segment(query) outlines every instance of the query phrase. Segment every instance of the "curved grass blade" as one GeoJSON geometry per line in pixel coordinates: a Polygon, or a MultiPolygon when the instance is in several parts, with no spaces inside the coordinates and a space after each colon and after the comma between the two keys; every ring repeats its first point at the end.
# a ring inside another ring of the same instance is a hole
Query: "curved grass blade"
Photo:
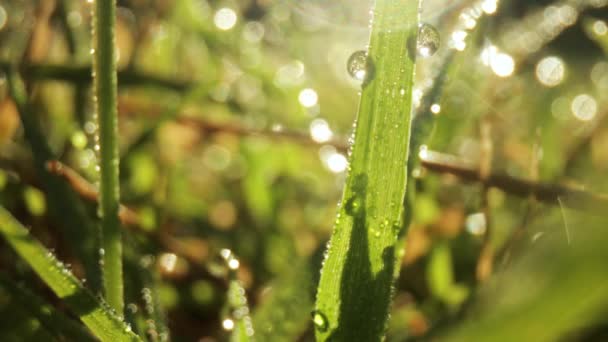
{"type": "Polygon", "coordinates": [[[84,324],[101,340],[110,342],[121,341],[140,341],[139,337],[132,332],[129,326],[125,324],[117,314],[104,304],[99,302],[72,274],[62,263],[55,258],[53,254],[32,237],[26,229],[4,208],[0,206],[0,233],[12,247],[34,270],[40,277],[66,305],[73,313],[80,317],[84,324]]]}
{"type": "Polygon", "coordinates": [[[396,246],[403,223],[403,202],[406,194],[408,152],[410,137],[412,89],[415,54],[411,47],[416,41],[419,1],[411,0],[376,0],[366,74],[363,87],[350,163],[350,170],[318,288],[316,308],[313,318],[317,339],[321,341],[382,341],[388,317],[393,281],[398,269],[395,265],[397,258],[396,246]]]}
{"type": "Polygon", "coordinates": [[[101,291],[100,267],[97,257],[98,244],[96,228],[90,219],[83,203],[67,183],[49,172],[46,167],[47,162],[56,158],[53,154],[42,133],[39,123],[35,120],[31,105],[28,100],[25,87],[17,72],[9,67],[6,67],[8,90],[17,105],[25,136],[31,148],[37,173],[45,189],[46,202],[49,203],[50,214],[57,222],[61,222],[64,229],[63,234],[85,266],[85,273],[89,285],[94,292],[101,291]]]}
{"type": "MultiPolygon", "coordinates": [[[[608,242],[608,236],[604,229],[608,223],[605,217],[594,217],[572,211],[574,221],[579,229],[569,245],[561,235],[546,236],[540,239],[507,270],[490,281],[482,288],[464,320],[444,328],[433,340],[450,341],[547,341],[595,340],[593,339],[579,339],[569,335],[581,329],[605,322],[605,316],[608,300],[608,277],[605,261],[608,256],[608,251],[605,247],[608,242]]],[[[554,224],[547,222],[533,228],[547,230],[554,229],[554,224]]]]}

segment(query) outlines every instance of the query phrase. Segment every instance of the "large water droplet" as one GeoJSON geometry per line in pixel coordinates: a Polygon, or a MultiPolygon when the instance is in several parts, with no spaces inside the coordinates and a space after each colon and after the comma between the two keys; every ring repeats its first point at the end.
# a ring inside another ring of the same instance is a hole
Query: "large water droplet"
{"type": "Polygon", "coordinates": [[[440,36],[437,30],[431,25],[425,23],[421,23],[418,30],[417,47],[417,55],[423,58],[426,58],[434,55],[439,48],[440,44],[440,36]]]}
{"type": "Polygon", "coordinates": [[[349,58],[347,64],[347,70],[351,77],[359,81],[363,81],[367,73],[367,55],[366,51],[361,50],[353,53],[349,58]]]}
{"type": "Polygon", "coordinates": [[[328,330],[329,324],[327,319],[325,315],[321,312],[317,310],[316,310],[312,312],[312,318],[315,328],[322,332],[324,332],[328,330]]]}

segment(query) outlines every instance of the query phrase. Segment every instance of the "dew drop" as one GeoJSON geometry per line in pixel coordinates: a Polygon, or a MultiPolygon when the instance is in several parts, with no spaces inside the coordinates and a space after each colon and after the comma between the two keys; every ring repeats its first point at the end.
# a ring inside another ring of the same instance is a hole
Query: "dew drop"
{"type": "Polygon", "coordinates": [[[325,315],[321,312],[317,310],[316,310],[312,312],[312,317],[313,323],[316,329],[317,329],[321,332],[324,332],[328,330],[329,324],[327,319],[325,315]]]}
{"type": "Polygon", "coordinates": [[[359,81],[363,81],[365,79],[367,72],[367,55],[366,51],[360,50],[353,53],[349,58],[347,64],[347,70],[350,76],[359,81]]]}
{"type": "Polygon", "coordinates": [[[131,303],[127,305],[126,309],[132,314],[134,314],[138,312],[138,308],[136,304],[132,303],[131,303]]]}
{"type": "Polygon", "coordinates": [[[362,205],[362,201],[360,197],[356,195],[346,201],[345,209],[347,214],[351,216],[356,216],[360,212],[362,205]]]}
{"type": "Polygon", "coordinates": [[[419,26],[417,42],[417,55],[423,58],[428,58],[435,54],[439,48],[440,44],[440,36],[436,28],[431,25],[422,22],[419,26]]]}
{"type": "Polygon", "coordinates": [[[229,331],[233,330],[235,326],[235,322],[231,319],[229,318],[227,318],[222,321],[222,325],[223,329],[229,331]]]}

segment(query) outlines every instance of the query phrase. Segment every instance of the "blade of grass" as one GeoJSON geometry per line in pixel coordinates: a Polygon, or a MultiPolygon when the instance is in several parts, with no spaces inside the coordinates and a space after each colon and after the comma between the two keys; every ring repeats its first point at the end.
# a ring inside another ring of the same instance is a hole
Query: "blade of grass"
{"type": "Polygon", "coordinates": [[[314,321],[317,339],[321,341],[379,341],[383,338],[389,311],[393,281],[398,269],[395,265],[397,260],[396,247],[402,225],[403,203],[406,191],[408,150],[410,137],[412,85],[413,81],[415,52],[408,48],[416,39],[419,1],[376,0],[375,4],[366,78],[363,87],[350,163],[350,170],[319,283],[314,321]]]}
{"type": "Polygon", "coordinates": [[[130,304],[131,307],[127,306],[125,311],[127,320],[132,323],[135,332],[144,337],[150,342],[165,342],[170,340],[169,330],[167,326],[165,311],[162,306],[159,299],[158,290],[161,279],[155,263],[142,262],[147,258],[140,257],[150,251],[144,249],[140,241],[132,233],[125,233],[125,243],[131,247],[125,250],[124,260],[125,274],[125,302],[130,304]]]}
{"type": "Polygon", "coordinates": [[[124,298],[122,260],[122,250],[121,231],[119,217],[119,168],[117,100],[117,81],[115,39],[116,0],[96,0],[93,7],[93,71],[95,106],[98,123],[98,138],[100,158],[100,197],[99,214],[101,219],[102,235],[102,266],[105,295],[108,302],[118,313],[123,314],[124,298]]]}
{"type": "MultiPolygon", "coordinates": [[[[608,236],[602,229],[608,222],[605,217],[593,217],[573,211],[573,219],[578,227],[576,238],[568,245],[563,236],[555,234],[539,240],[519,258],[513,262],[512,267],[490,280],[481,288],[464,320],[446,327],[436,336],[432,336],[429,340],[452,341],[562,341],[579,340],[573,337],[568,338],[568,334],[604,321],[606,306],[608,299],[608,278],[605,261],[608,256],[608,251],[605,247],[608,240],[608,236]]],[[[543,229],[553,229],[554,224],[544,223],[538,225],[543,229]]],[[[559,209],[554,208],[555,217],[560,218],[559,209]]]]}
{"type": "Polygon", "coordinates": [[[235,275],[231,275],[228,291],[227,307],[230,313],[230,320],[232,320],[234,325],[229,340],[232,342],[245,342],[254,341],[253,333],[254,334],[252,321],[249,312],[249,308],[247,304],[247,300],[245,294],[245,290],[235,275]]]}
{"type": "Polygon", "coordinates": [[[6,274],[0,272],[0,287],[4,288],[17,302],[40,321],[46,330],[57,338],[78,341],[96,341],[83,327],[60,311],[56,309],[41,298],[24,287],[14,283],[6,274]]]}
{"type": "Polygon", "coordinates": [[[415,179],[413,175],[414,170],[420,166],[420,160],[419,155],[421,147],[430,139],[435,128],[436,119],[436,115],[431,111],[431,107],[434,103],[438,103],[443,92],[443,87],[455,53],[451,51],[437,64],[439,67],[437,73],[432,77],[433,83],[432,87],[424,94],[412,120],[409,152],[411,157],[408,160],[408,182],[407,197],[405,201],[405,208],[404,227],[409,227],[412,221],[413,209],[417,191],[415,179]]]}
{"type": "Polygon", "coordinates": [[[237,276],[237,271],[239,267],[239,262],[231,250],[227,249],[221,249],[220,255],[224,262],[225,271],[227,271],[228,285],[227,297],[226,302],[222,310],[223,319],[222,324],[224,329],[231,330],[229,341],[234,342],[245,342],[254,341],[254,331],[246,296],[245,291],[237,276]]]}
{"type": "Polygon", "coordinates": [[[84,205],[77,195],[65,181],[50,173],[46,166],[48,161],[56,159],[42,134],[39,124],[34,117],[34,113],[27,98],[25,87],[19,76],[13,69],[6,68],[9,93],[17,105],[25,136],[31,148],[37,173],[44,187],[46,200],[49,204],[50,214],[57,222],[61,222],[64,229],[64,236],[70,244],[84,265],[86,278],[91,289],[95,292],[101,291],[100,267],[97,257],[98,242],[96,229],[90,218],[84,205]]]}
{"type": "Polygon", "coordinates": [[[92,293],[87,290],[83,286],[63,264],[55,258],[53,254],[32,237],[26,229],[4,208],[0,206],[0,233],[17,253],[29,264],[40,277],[68,307],[72,312],[76,314],[91,331],[102,341],[136,341],[140,340],[122,320],[121,318],[97,300],[92,293]]]}

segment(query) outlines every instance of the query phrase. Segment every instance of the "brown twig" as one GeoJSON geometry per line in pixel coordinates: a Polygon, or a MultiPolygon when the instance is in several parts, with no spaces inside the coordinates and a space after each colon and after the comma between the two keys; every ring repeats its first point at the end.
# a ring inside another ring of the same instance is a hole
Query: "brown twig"
{"type": "MultiPolygon", "coordinates": [[[[209,252],[201,243],[196,244],[196,248],[192,248],[182,241],[167,234],[159,233],[155,233],[140,229],[140,231],[145,233],[166,250],[172,252],[188,261],[192,265],[196,267],[198,271],[213,278],[217,278],[208,271],[205,265],[205,260],[208,256],[209,252]]],[[[78,194],[84,199],[93,202],[97,202],[99,194],[95,186],[90,183],[76,172],[68,166],[56,160],[47,162],[46,166],[49,172],[64,178],[77,194],[78,194]]],[[[123,225],[133,227],[141,227],[141,222],[139,216],[135,211],[121,204],[120,208],[119,217],[123,225]]]]}
{"type": "MultiPolygon", "coordinates": [[[[69,66],[52,64],[32,63],[20,65],[19,69],[23,77],[31,81],[42,80],[53,80],[64,81],[76,84],[86,84],[92,81],[91,66],[69,66]]],[[[136,85],[142,85],[146,84],[177,91],[185,91],[195,86],[195,82],[177,80],[161,77],[156,75],[146,74],[131,70],[118,71],[118,81],[121,86],[136,85]]],[[[0,61],[0,67],[6,69],[11,67],[11,63],[4,61],[0,61]]]]}
{"type": "MultiPolygon", "coordinates": [[[[487,181],[488,185],[514,195],[522,197],[534,195],[538,201],[557,204],[557,198],[562,197],[565,205],[577,209],[604,209],[608,203],[608,198],[603,195],[599,195],[562,185],[541,183],[513,177],[507,175],[489,174],[487,181]]],[[[317,143],[306,134],[287,130],[277,130],[279,131],[254,129],[232,124],[223,124],[203,121],[198,119],[181,117],[177,120],[183,123],[194,126],[203,131],[212,133],[219,132],[227,132],[239,135],[258,135],[271,138],[284,138],[308,146],[332,145],[338,150],[344,153],[348,150],[348,145],[342,140],[336,140],[325,143],[317,143]]],[[[73,67],[33,64],[20,67],[29,78],[39,80],[49,79],[62,80],[77,83],[85,83],[91,80],[90,67],[73,67]]],[[[481,182],[478,168],[469,166],[453,157],[429,151],[428,155],[435,157],[421,160],[423,166],[430,171],[440,173],[450,173],[466,181],[475,182],[481,182]]],[[[123,84],[133,84],[148,83],[167,88],[180,91],[187,90],[195,85],[191,82],[177,81],[136,73],[129,71],[119,72],[119,81],[123,84]]],[[[0,62],[0,68],[9,66],[8,62],[0,62]]]]}
{"type": "MultiPolygon", "coordinates": [[[[506,175],[489,172],[485,181],[489,187],[498,189],[515,196],[524,197],[533,196],[539,201],[556,205],[558,197],[562,198],[564,205],[574,209],[583,210],[602,210],[608,207],[608,196],[601,194],[597,194],[567,185],[540,182],[506,175]]],[[[179,118],[178,121],[196,128],[206,133],[230,133],[241,136],[262,136],[273,139],[286,139],[307,146],[319,147],[325,145],[331,145],[344,154],[348,149],[348,144],[343,140],[335,140],[324,143],[320,143],[313,140],[306,134],[296,131],[282,130],[276,131],[246,128],[240,125],[211,122],[194,118],[179,118]]],[[[477,166],[469,163],[455,156],[428,150],[420,156],[421,165],[431,172],[447,174],[451,174],[465,181],[479,183],[484,183],[477,166]]]]}
{"type": "Polygon", "coordinates": [[[261,136],[273,139],[286,139],[292,142],[307,146],[316,146],[331,145],[341,152],[346,153],[349,145],[342,140],[337,140],[321,143],[312,140],[309,135],[297,131],[281,129],[275,130],[255,129],[249,128],[239,125],[218,123],[187,117],[181,117],[176,120],[181,123],[195,128],[206,133],[229,133],[240,136],[261,136]]]}
{"type": "MultiPolygon", "coordinates": [[[[583,210],[605,210],[608,206],[608,196],[601,194],[597,194],[567,185],[542,183],[501,174],[491,173],[485,182],[491,187],[497,188],[512,195],[523,197],[534,196],[537,200],[555,205],[557,204],[558,198],[562,198],[564,205],[574,209],[583,210]]],[[[431,151],[428,151],[421,156],[421,165],[428,170],[433,172],[453,175],[464,181],[473,182],[481,182],[479,174],[478,168],[453,156],[431,151]]]]}
{"type": "MultiPolygon", "coordinates": [[[[68,182],[71,187],[83,198],[91,202],[97,203],[99,197],[99,193],[96,187],[91,184],[85,179],[72,169],[56,160],[53,160],[46,163],[47,170],[51,173],[61,177],[68,182]]],[[[133,226],[139,226],[140,222],[139,217],[136,212],[121,204],[119,211],[119,218],[123,224],[133,226]]]]}

